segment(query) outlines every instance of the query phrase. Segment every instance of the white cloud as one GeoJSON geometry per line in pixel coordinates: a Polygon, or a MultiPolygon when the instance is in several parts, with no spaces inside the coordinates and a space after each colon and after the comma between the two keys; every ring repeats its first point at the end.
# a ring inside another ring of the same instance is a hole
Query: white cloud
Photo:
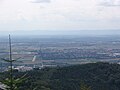
{"type": "Polygon", "coordinates": [[[98,0],[51,0],[53,1],[47,0],[4,0],[2,4],[0,6],[0,29],[6,30],[7,29],[21,30],[26,29],[24,30],[29,30],[38,29],[36,30],[43,29],[56,29],[54,30],[61,29],[95,29],[104,28],[102,29],[109,28],[120,28],[119,23],[115,22],[116,21],[120,21],[120,11],[119,13],[120,7],[103,7],[103,5],[107,5],[109,2],[109,5],[119,5],[119,0],[114,2],[109,0],[104,1],[98,0]],[[102,3],[102,7],[98,5],[98,3],[102,3]],[[43,2],[52,2],[50,3],[41,3],[43,2]],[[35,3],[29,3],[31,2],[37,2],[35,3]],[[116,18],[116,19],[114,22],[114,18],[116,18]]]}
{"type": "Polygon", "coordinates": [[[50,3],[52,1],[50,0],[30,0],[30,2],[35,3],[50,3]]]}
{"type": "Polygon", "coordinates": [[[120,6],[120,0],[102,0],[100,4],[100,5],[107,6],[120,6]]]}

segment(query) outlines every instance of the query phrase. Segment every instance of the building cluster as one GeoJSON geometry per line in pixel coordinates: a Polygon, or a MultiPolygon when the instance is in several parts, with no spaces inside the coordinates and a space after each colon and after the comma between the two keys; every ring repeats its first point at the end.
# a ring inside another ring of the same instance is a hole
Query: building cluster
{"type": "Polygon", "coordinates": [[[24,72],[29,71],[34,69],[32,67],[24,66],[18,66],[13,69],[16,70],[20,72],[24,72]]]}

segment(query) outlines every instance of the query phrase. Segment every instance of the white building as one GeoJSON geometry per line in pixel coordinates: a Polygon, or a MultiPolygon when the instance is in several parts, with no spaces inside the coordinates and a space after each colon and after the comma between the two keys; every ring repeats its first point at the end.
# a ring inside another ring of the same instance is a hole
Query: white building
{"type": "Polygon", "coordinates": [[[21,72],[23,72],[33,70],[33,68],[32,67],[22,66],[18,66],[15,68],[13,68],[21,72]]]}

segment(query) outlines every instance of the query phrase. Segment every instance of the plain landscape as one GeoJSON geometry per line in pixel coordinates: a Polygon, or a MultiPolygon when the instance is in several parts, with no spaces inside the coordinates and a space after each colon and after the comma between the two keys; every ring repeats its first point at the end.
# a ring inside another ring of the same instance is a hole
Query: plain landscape
{"type": "MultiPolygon", "coordinates": [[[[76,36],[61,36],[63,37],[57,36],[51,36],[47,37],[45,36],[41,38],[37,37],[30,37],[32,38],[26,37],[22,38],[14,37],[12,41],[12,51],[13,59],[20,58],[17,62],[14,63],[17,65],[24,65],[31,66],[38,65],[38,66],[42,64],[42,65],[47,67],[48,66],[52,67],[57,66],[62,66],[78,64],[92,63],[101,62],[117,63],[118,65],[120,62],[120,37],[118,36],[101,36],[97,37],[93,36],[84,37],[76,36]]],[[[1,40],[0,45],[0,56],[1,58],[5,58],[9,57],[9,48],[8,44],[7,39],[3,40],[5,41],[1,40]]],[[[3,66],[6,66],[6,63],[1,60],[2,68],[3,69],[7,69],[3,66]]]]}
{"type": "Polygon", "coordinates": [[[0,0],[0,90],[120,90],[120,0],[0,0]]]}

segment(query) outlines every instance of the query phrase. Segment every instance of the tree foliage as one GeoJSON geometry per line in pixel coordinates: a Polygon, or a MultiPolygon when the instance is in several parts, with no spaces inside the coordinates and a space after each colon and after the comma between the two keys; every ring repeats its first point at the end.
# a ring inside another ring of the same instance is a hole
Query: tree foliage
{"type": "MultiPolygon", "coordinates": [[[[116,64],[103,63],[99,62],[101,63],[94,63],[82,65],[78,65],[63,67],[50,68],[46,68],[39,70],[35,70],[27,72],[27,74],[25,77],[29,77],[29,79],[26,79],[24,83],[21,83],[20,87],[19,85],[19,90],[120,90],[120,65],[116,64]],[[82,84],[81,82],[82,80],[82,84]]],[[[17,78],[25,74],[26,72],[16,72],[15,74],[14,72],[15,78],[17,78]]],[[[7,72],[1,76],[0,74],[0,80],[2,76],[7,77],[7,72]]]]}

